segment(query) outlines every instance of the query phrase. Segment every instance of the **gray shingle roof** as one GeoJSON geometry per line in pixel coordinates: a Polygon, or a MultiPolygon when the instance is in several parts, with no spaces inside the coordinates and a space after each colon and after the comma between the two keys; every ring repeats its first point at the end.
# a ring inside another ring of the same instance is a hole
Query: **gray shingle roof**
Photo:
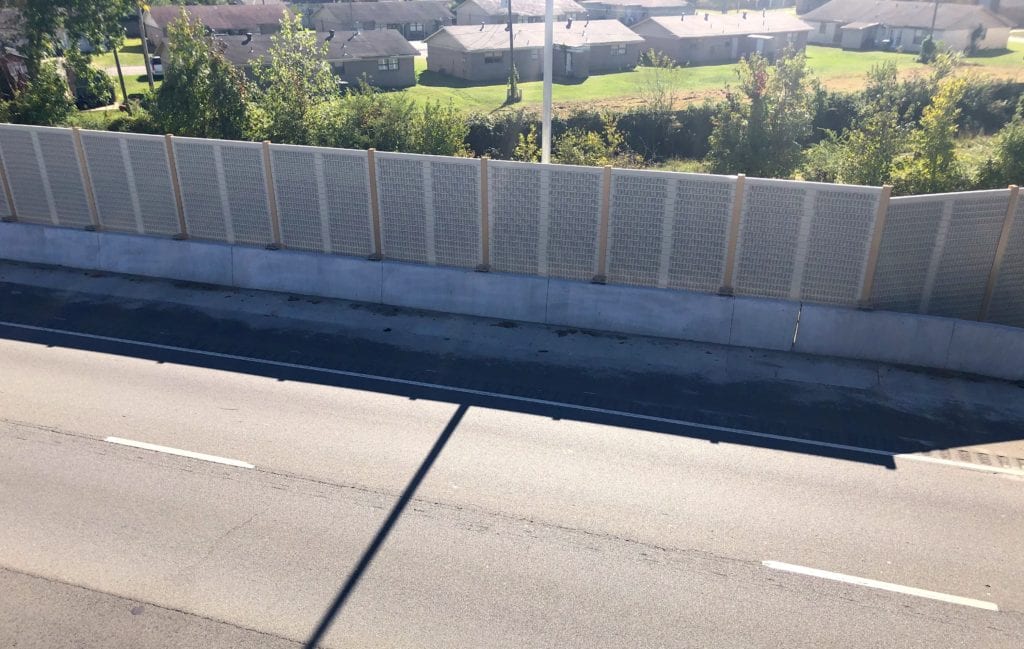
{"type": "Polygon", "coordinates": [[[669,35],[681,38],[693,38],[707,36],[785,33],[807,31],[812,29],[807,23],[791,14],[769,12],[765,13],[749,11],[744,18],[742,13],[709,13],[707,21],[702,13],[680,17],[670,16],[649,18],[633,26],[634,31],[642,35],[660,36],[669,35]]]}
{"type": "Polygon", "coordinates": [[[427,24],[433,21],[440,21],[451,25],[455,15],[449,10],[446,2],[431,0],[412,0],[408,1],[348,2],[328,4],[311,12],[312,24],[321,29],[321,24],[329,29],[335,26],[352,24],[357,21],[391,24],[420,23],[427,24]]]}
{"type": "MultiPolygon", "coordinates": [[[[545,0],[512,0],[512,9],[514,14],[533,16],[545,16],[545,0]]],[[[554,0],[554,15],[576,14],[583,15],[586,9],[573,0],[554,0]]],[[[500,0],[467,0],[473,2],[489,15],[503,15],[507,13],[507,5],[502,5],[500,0]]]]}
{"type": "MultiPolygon", "coordinates": [[[[391,56],[416,56],[419,52],[396,30],[372,30],[359,32],[345,31],[337,31],[329,43],[327,59],[332,62],[339,62],[349,59],[373,59],[391,56]]],[[[254,34],[250,42],[243,45],[244,36],[220,36],[217,40],[226,58],[234,64],[240,66],[245,65],[254,59],[266,59],[272,43],[272,35],[260,35],[254,34]]],[[[324,32],[317,32],[318,39],[322,41],[329,35],[324,32]]]]}
{"type": "MultiPolygon", "coordinates": [[[[567,29],[563,22],[554,26],[554,44],[575,47],[586,45],[620,43],[641,43],[644,39],[617,20],[574,20],[571,28],[567,29]]],[[[463,25],[446,27],[427,38],[425,42],[448,48],[472,52],[508,48],[508,34],[504,24],[488,24],[481,26],[463,25]]],[[[515,27],[515,48],[538,48],[544,45],[544,23],[516,23],[515,27]]]]}
{"type": "MultiPolygon", "coordinates": [[[[935,6],[934,2],[894,0],[832,0],[826,4],[803,15],[803,20],[817,22],[833,22],[845,24],[854,22],[883,24],[892,27],[902,27],[930,29],[935,6]]],[[[935,26],[936,30],[971,29],[979,25],[989,28],[1009,27],[1012,22],[980,6],[945,3],[939,3],[935,26]]]]}
{"type": "Polygon", "coordinates": [[[269,4],[265,5],[208,5],[171,6],[151,7],[147,24],[163,29],[171,22],[179,18],[181,11],[185,10],[191,18],[216,31],[251,29],[261,25],[269,25],[279,22],[283,13],[289,10],[287,6],[280,4],[269,4]]]}

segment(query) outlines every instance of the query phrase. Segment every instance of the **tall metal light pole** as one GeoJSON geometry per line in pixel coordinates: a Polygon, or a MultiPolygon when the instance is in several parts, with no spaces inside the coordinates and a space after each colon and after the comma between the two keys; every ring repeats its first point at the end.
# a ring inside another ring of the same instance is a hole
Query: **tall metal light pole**
{"type": "Polygon", "coordinates": [[[553,0],[545,0],[545,34],[543,68],[543,98],[542,121],[542,163],[550,163],[551,147],[552,142],[551,131],[553,56],[553,0]]]}

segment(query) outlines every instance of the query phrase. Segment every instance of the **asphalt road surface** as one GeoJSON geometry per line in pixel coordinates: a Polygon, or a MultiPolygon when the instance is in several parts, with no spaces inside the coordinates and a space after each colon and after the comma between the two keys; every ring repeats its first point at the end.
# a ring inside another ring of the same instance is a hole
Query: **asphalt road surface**
{"type": "Polygon", "coordinates": [[[352,587],[321,642],[324,647],[1020,647],[1024,632],[1024,479],[1006,467],[936,461],[935,453],[871,452],[850,429],[874,425],[889,442],[908,432],[924,446],[939,439],[1003,450],[1020,444],[1024,389],[1014,385],[775,355],[730,359],[730,371],[705,384],[692,377],[711,375],[721,348],[574,334],[421,314],[354,311],[345,324],[313,311],[330,308],[280,296],[246,296],[161,284],[7,268],[0,284],[0,647],[302,647],[344,586],[352,587]],[[714,429],[711,411],[771,429],[773,438],[714,429]],[[646,413],[706,412],[704,424],[629,417],[629,403],[646,413]],[[286,334],[304,370],[272,358],[267,346],[286,334]],[[209,305],[229,299],[244,328],[225,329],[228,316],[209,305]],[[653,373],[673,396],[661,393],[637,378],[653,373]],[[88,286],[123,295],[112,299],[83,291],[88,286]],[[151,327],[147,309],[159,309],[163,326],[151,327]],[[799,441],[784,440],[787,416],[799,441]],[[383,540],[375,554],[365,552],[376,536],[383,540]],[[397,342],[379,347],[385,329],[397,342]]]}

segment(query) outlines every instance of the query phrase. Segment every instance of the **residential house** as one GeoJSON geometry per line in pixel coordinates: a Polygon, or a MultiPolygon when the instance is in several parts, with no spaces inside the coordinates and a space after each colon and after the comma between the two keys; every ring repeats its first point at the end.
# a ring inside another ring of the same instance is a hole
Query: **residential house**
{"type": "Polygon", "coordinates": [[[646,40],[646,47],[661,53],[682,65],[693,65],[737,61],[755,52],[772,59],[788,48],[799,51],[805,49],[811,27],[792,14],[749,11],[724,14],[703,13],[676,17],[653,17],[634,25],[632,29],[646,40]]]}
{"type": "Polygon", "coordinates": [[[20,88],[28,79],[27,57],[23,55],[20,49],[25,43],[22,15],[19,10],[12,8],[0,8],[0,98],[10,99],[13,95],[14,90],[20,88]]]}
{"type": "MultiPolygon", "coordinates": [[[[374,30],[370,31],[339,31],[317,32],[317,36],[328,43],[327,60],[333,71],[343,82],[354,86],[364,78],[375,87],[392,89],[413,86],[416,82],[414,59],[418,52],[397,30],[374,30]]],[[[272,36],[263,34],[242,35],[224,35],[217,39],[226,58],[234,64],[245,69],[251,75],[252,66],[268,62],[272,36]]]]}
{"type": "Polygon", "coordinates": [[[951,50],[993,49],[1006,48],[1012,24],[1009,19],[993,13],[982,6],[918,1],[888,0],[832,0],[819,8],[804,14],[802,18],[812,26],[809,43],[839,46],[845,49],[856,50],[878,48],[890,48],[913,52],[920,52],[921,44],[931,32],[934,17],[934,40],[951,50]]]}
{"type": "MultiPolygon", "coordinates": [[[[509,21],[509,1],[512,5],[512,21],[518,23],[544,22],[545,13],[545,0],[466,0],[455,8],[455,12],[458,25],[503,24],[509,21]]],[[[574,0],[553,0],[554,20],[563,22],[571,18],[586,18],[586,10],[574,0]]]]}
{"type": "Polygon", "coordinates": [[[281,18],[290,11],[285,4],[260,4],[258,5],[200,5],[151,7],[144,15],[144,25],[151,50],[159,51],[166,37],[169,24],[178,19],[183,9],[191,19],[200,23],[217,34],[235,35],[254,34],[271,34],[279,31],[281,18]]]}
{"type": "Polygon", "coordinates": [[[979,5],[997,14],[1009,19],[1014,26],[1020,27],[1024,27],[1024,0],[942,0],[945,2],[954,2],[960,4],[979,5]]]}
{"type": "MultiPolygon", "coordinates": [[[[582,79],[592,74],[630,70],[637,66],[644,40],[617,20],[575,20],[569,24],[560,22],[554,29],[554,56],[553,71],[555,79],[582,79]]],[[[427,38],[427,70],[476,82],[486,83],[501,82],[508,78],[510,66],[509,35],[505,25],[486,24],[447,27],[427,38]]],[[[521,80],[536,80],[542,78],[544,23],[521,23],[513,26],[514,62],[521,80]]]]}
{"type": "Polygon", "coordinates": [[[315,8],[311,8],[305,21],[308,27],[321,31],[333,29],[338,31],[377,30],[391,29],[399,32],[408,40],[421,40],[445,26],[453,24],[455,19],[446,2],[430,0],[411,0],[407,1],[347,2],[328,4],[315,8]]]}
{"type": "Polygon", "coordinates": [[[587,16],[591,19],[618,19],[626,25],[632,25],[650,17],[659,16],[680,16],[686,14],[692,14],[696,11],[693,5],[685,0],[580,0],[580,4],[587,12],[587,16]]]}

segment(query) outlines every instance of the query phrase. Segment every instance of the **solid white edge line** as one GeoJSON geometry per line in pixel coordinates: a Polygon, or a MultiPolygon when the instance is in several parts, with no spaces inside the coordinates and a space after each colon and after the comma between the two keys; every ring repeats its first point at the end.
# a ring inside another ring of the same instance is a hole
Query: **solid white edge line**
{"type": "Polygon", "coordinates": [[[896,459],[923,462],[989,473],[996,473],[1024,477],[1024,471],[1010,468],[998,467],[987,465],[970,463],[922,455],[908,454],[899,454],[894,456],[896,459]]]}
{"type": "Polygon", "coordinates": [[[249,463],[238,460],[189,451],[170,447],[142,442],[116,437],[108,437],[104,440],[110,443],[179,456],[194,459],[233,466],[241,468],[253,469],[256,467],[249,463]]]}
{"type": "Polygon", "coordinates": [[[288,368],[393,384],[424,388],[531,404],[551,406],[565,409],[682,426],[718,432],[824,448],[848,451],[897,459],[909,459],[985,471],[1022,475],[1010,470],[942,460],[909,454],[895,454],[888,451],[766,433],[734,428],[595,407],[444,385],[404,379],[243,356],[119,338],[24,324],[0,321],[1,326],[137,346],[196,355],[288,368]]]}
{"type": "Polygon", "coordinates": [[[809,576],[866,587],[925,598],[960,605],[998,612],[998,607],[995,603],[906,586],[812,568],[770,560],[764,560],[761,565],[771,569],[809,576]]]}

